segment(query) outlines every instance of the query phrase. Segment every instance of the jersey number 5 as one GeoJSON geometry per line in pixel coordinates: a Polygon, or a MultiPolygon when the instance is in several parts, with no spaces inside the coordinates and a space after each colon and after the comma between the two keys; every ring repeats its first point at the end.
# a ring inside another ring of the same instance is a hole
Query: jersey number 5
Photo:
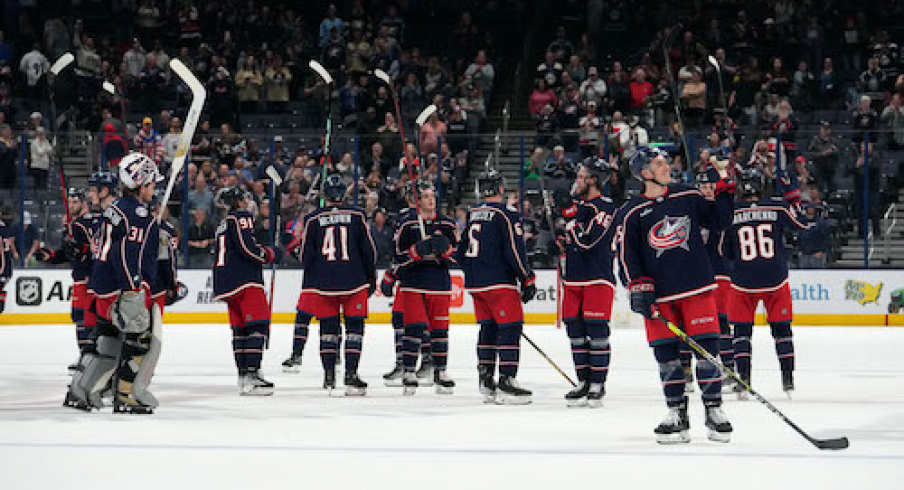
{"type": "Polygon", "coordinates": [[[325,229],[323,242],[321,251],[324,256],[326,256],[327,260],[332,262],[337,260],[337,251],[340,255],[340,260],[345,261],[349,261],[348,244],[348,230],[346,226],[330,226],[325,229]],[[335,231],[338,227],[339,242],[337,247],[335,231]]]}
{"type": "Polygon", "coordinates": [[[474,223],[468,230],[468,247],[465,256],[471,258],[477,257],[479,253],[480,247],[479,239],[474,235],[480,232],[482,225],[478,223],[474,223]]]}
{"type": "Polygon", "coordinates": [[[774,240],[769,236],[772,232],[772,224],[766,223],[755,226],[743,226],[738,229],[738,235],[740,250],[741,260],[746,261],[752,261],[758,258],[769,259],[773,258],[775,254],[774,240]]]}

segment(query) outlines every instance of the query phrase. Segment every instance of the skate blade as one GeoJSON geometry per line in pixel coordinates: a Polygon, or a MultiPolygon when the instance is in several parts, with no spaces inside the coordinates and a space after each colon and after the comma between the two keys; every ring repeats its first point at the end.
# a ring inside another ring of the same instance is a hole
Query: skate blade
{"type": "Polygon", "coordinates": [[[402,387],[403,385],[401,379],[387,379],[389,380],[384,380],[384,385],[387,387],[402,387]]]}
{"type": "Polygon", "coordinates": [[[512,396],[504,394],[497,394],[495,398],[495,403],[498,405],[526,405],[532,403],[531,396],[512,396]]]}
{"type": "Polygon", "coordinates": [[[444,387],[439,385],[435,385],[435,390],[436,394],[447,395],[455,394],[454,393],[454,387],[444,387]]]}
{"type": "Polygon", "coordinates": [[[737,392],[737,399],[740,401],[747,401],[749,398],[749,394],[745,391],[741,391],[737,392]]]}
{"type": "Polygon", "coordinates": [[[588,400],[587,404],[588,408],[594,409],[603,407],[603,402],[600,398],[599,400],[588,400]]]}
{"type": "Polygon", "coordinates": [[[133,406],[125,404],[118,404],[113,406],[113,413],[120,414],[145,415],[149,415],[154,413],[154,409],[150,407],[140,406],[133,406]]]}
{"type": "Polygon", "coordinates": [[[274,394],[274,388],[255,388],[248,390],[242,390],[240,393],[241,396],[270,396],[274,394]]]}
{"type": "Polygon", "coordinates": [[[793,400],[793,391],[795,390],[791,389],[793,390],[784,390],[784,392],[789,401],[792,400],[793,400]]]}
{"type": "Polygon", "coordinates": [[[367,391],[366,388],[362,388],[346,387],[345,396],[365,396],[367,391]]]}
{"type": "Polygon", "coordinates": [[[566,400],[566,406],[569,408],[584,408],[588,406],[588,402],[586,398],[580,398],[582,399],[570,400],[566,400]]]}
{"type": "Polygon", "coordinates": [[[481,394],[483,398],[483,402],[486,404],[492,404],[496,403],[495,399],[496,397],[495,393],[481,393],[481,394]]]}
{"type": "Polygon", "coordinates": [[[657,434],[657,442],[664,445],[690,443],[690,437],[688,431],[682,431],[678,433],[668,434],[657,434]]]}
{"type": "Polygon", "coordinates": [[[300,373],[300,366],[283,366],[282,371],[285,373],[292,374],[296,374],[300,373]]]}
{"type": "Polygon", "coordinates": [[[412,396],[416,394],[417,388],[418,387],[404,387],[402,392],[403,396],[412,396]]]}
{"type": "Polygon", "coordinates": [[[707,435],[708,439],[715,442],[726,443],[730,442],[731,433],[726,433],[718,432],[710,428],[707,435]]]}
{"type": "Polygon", "coordinates": [[[418,378],[418,386],[423,387],[430,387],[434,386],[434,382],[433,381],[429,381],[425,379],[418,378]]]}

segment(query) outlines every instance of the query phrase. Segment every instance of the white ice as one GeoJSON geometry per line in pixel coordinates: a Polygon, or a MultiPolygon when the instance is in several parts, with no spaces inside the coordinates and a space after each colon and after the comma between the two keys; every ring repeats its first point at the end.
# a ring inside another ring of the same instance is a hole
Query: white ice
{"type": "MultiPolygon", "coordinates": [[[[485,406],[477,394],[474,325],[452,326],[450,372],[458,382],[455,396],[437,395],[425,387],[414,397],[401,397],[400,388],[383,388],[381,375],[392,365],[392,332],[387,325],[369,325],[360,373],[371,385],[366,398],[351,398],[323,392],[316,340],[308,345],[301,375],[282,374],[278,365],[290,351],[291,325],[275,325],[271,348],[265,355],[266,373],[278,389],[270,398],[238,397],[227,326],[175,325],[165,328],[164,347],[153,388],[162,405],[152,416],[113,415],[110,411],[84,413],[60,407],[67,382],[66,366],[76,358],[72,326],[0,327],[0,489],[95,489],[132,487],[154,489],[384,488],[471,489],[681,488],[870,489],[904,488],[904,328],[798,327],[795,332],[798,367],[794,400],[788,401],[782,393],[773,345],[767,329],[757,329],[754,340],[754,386],[793,420],[817,437],[848,435],[852,447],[842,452],[818,451],[755,400],[740,402],[726,395],[726,411],[736,430],[729,445],[706,440],[699,391],[691,397],[692,443],[679,446],[657,446],[651,431],[665,414],[655,362],[640,330],[614,330],[613,357],[603,409],[566,409],[562,397],[569,385],[527,344],[522,345],[521,384],[535,391],[532,406],[485,406]]],[[[526,331],[570,376],[572,372],[566,333],[551,326],[528,326],[526,331]]]]}

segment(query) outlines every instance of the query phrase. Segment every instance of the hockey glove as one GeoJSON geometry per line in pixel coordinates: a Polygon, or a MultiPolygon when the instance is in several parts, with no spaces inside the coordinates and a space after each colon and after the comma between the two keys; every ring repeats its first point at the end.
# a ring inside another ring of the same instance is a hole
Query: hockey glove
{"type": "Polygon", "coordinates": [[[1,312],[2,314],[5,309],[6,293],[5,291],[0,291],[0,314],[1,312]]]}
{"type": "Polygon", "coordinates": [[[412,259],[417,260],[415,261],[422,260],[433,253],[433,249],[430,239],[425,239],[418,242],[409,249],[412,259]]]}
{"type": "Polygon", "coordinates": [[[43,262],[48,262],[52,260],[54,256],[54,251],[46,247],[42,247],[35,251],[35,257],[38,261],[43,262]]]}
{"type": "Polygon", "coordinates": [[[83,262],[88,259],[88,255],[90,248],[88,244],[82,244],[81,246],[71,239],[63,240],[62,249],[65,256],[70,262],[83,262]]]}
{"type": "Polygon", "coordinates": [[[383,296],[388,297],[392,297],[394,293],[394,286],[397,280],[397,276],[394,270],[390,269],[385,272],[382,280],[380,284],[380,290],[383,296]]]}
{"type": "Polygon", "coordinates": [[[781,180],[783,197],[785,201],[793,205],[798,205],[801,201],[801,191],[799,187],[792,187],[792,181],[787,177],[782,177],[781,180]]]}
{"type": "Polygon", "coordinates": [[[655,285],[652,279],[648,278],[640,278],[630,282],[629,286],[630,304],[631,310],[636,313],[643,315],[646,319],[652,319],[655,315],[655,285]]]}
{"type": "Polygon", "coordinates": [[[727,177],[722,179],[717,182],[714,190],[714,194],[718,195],[723,193],[734,194],[735,190],[735,182],[727,177]]]}
{"type": "Polygon", "coordinates": [[[164,302],[165,306],[169,306],[175,303],[178,299],[178,293],[176,289],[167,289],[165,292],[165,300],[164,302]]]}
{"type": "Polygon", "coordinates": [[[368,289],[368,297],[372,297],[375,292],[377,288],[376,282],[375,278],[369,280],[368,289]]]}
{"type": "Polygon", "coordinates": [[[521,299],[522,303],[527,303],[533,299],[537,293],[537,289],[535,283],[535,276],[531,276],[530,278],[521,285],[521,299]]]}
{"type": "Polygon", "coordinates": [[[449,252],[450,242],[445,236],[441,235],[434,235],[427,240],[431,243],[431,254],[437,257],[441,257],[445,255],[449,252]]]}
{"type": "Polygon", "coordinates": [[[266,254],[266,264],[276,263],[280,262],[284,253],[280,247],[263,247],[266,254]]]}

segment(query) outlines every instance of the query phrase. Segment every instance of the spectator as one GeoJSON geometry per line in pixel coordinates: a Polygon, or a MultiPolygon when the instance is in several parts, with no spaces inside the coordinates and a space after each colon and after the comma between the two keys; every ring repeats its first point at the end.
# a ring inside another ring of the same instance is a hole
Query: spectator
{"type": "Polygon", "coordinates": [[[539,114],[535,116],[536,129],[538,133],[536,143],[542,146],[546,146],[558,130],[558,119],[555,114],[555,110],[551,105],[547,104],[541,110],[539,114]]]}
{"type": "Polygon", "coordinates": [[[840,100],[842,92],[840,79],[834,69],[832,58],[825,58],[823,64],[823,69],[818,78],[817,87],[817,93],[820,107],[830,109],[834,109],[840,106],[840,100]]]}
{"type": "Polygon", "coordinates": [[[815,77],[809,69],[806,61],[800,61],[797,69],[792,76],[791,83],[791,87],[789,93],[793,106],[804,110],[808,110],[812,108],[812,98],[815,91],[815,77]]]}
{"type": "Polygon", "coordinates": [[[276,55],[273,59],[272,65],[267,68],[265,75],[266,87],[265,85],[267,106],[269,111],[280,113],[285,112],[285,107],[289,99],[289,85],[292,79],[292,75],[288,68],[284,67],[281,55],[276,55]]]}
{"type": "Polygon", "coordinates": [[[572,55],[574,51],[574,47],[566,36],[566,28],[560,25],[556,30],[556,37],[550,44],[546,50],[556,53],[556,57],[561,61],[568,60],[572,55]]]}
{"type": "Polygon", "coordinates": [[[142,121],[142,127],[133,139],[132,146],[134,150],[142,153],[159,165],[163,157],[163,149],[161,137],[153,127],[153,120],[149,117],[145,117],[142,121]]]}
{"type": "Polygon", "coordinates": [[[146,109],[151,113],[158,112],[163,91],[167,83],[165,73],[158,65],[156,59],[153,55],[147,55],[145,61],[145,65],[138,77],[138,85],[140,89],[146,109]]]}
{"type": "Polygon", "coordinates": [[[364,172],[369,175],[375,167],[380,175],[385,175],[391,165],[390,159],[385,156],[383,150],[383,145],[379,142],[374,142],[369,153],[365,156],[364,163],[364,172]]]}
{"type": "Polygon", "coordinates": [[[869,132],[869,140],[873,142],[877,141],[877,133],[879,118],[877,113],[871,106],[871,98],[867,94],[860,97],[858,107],[852,112],[853,119],[852,123],[854,132],[851,139],[856,143],[862,141],[865,132],[869,132]]]}
{"type": "Polygon", "coordinates": [[[255,220],[254,229],[254,234],[256,239],[260,245],[271,246],[273,245],[271,237],[273,232],[270,221],[271,215],[270,202],[262,199],[258,208],[258,214],[255,220]]]}
{"type": "Polygon", "coordinates": [[[123,62],[125,66],[127,75],[134,79],[138,78],[146,64],[147,55],[138,38],[134,38],[130,48],[123,56],[123,62]]]}
{"type": "Polygon", "coordinates": [[[862,55],[867,33],[856,25],[856,21],[854,17],[848,17],[845,21],[845,25],[842,32],[842,42],[841,46],[843,70],[848,73],[855,73],[861,67],[862,55]]]}
{"type": "Polygon", "coordinates": [[[47,190],[47,179],[51,161],[53,156],[54,148],[53,144],[46,138],[46,133],[44,127],[38,127],[35,138],[30,142],[30,172],[33,178],[35,189],[47,190]]]}
{"type": "Polygon", "coordinates": [[[16,260],[21,259],[22,262],[30,266],[32,257],[40,246],[40,231],[33,223],[32,216],[29,211],[24,211],[23,216],[23,221],[18,223],[14,226],[12,231],[14,239],[13,244],[14,248],[13,255],[16,260]]]}
{"type": "Polygon", "coordinates": [[[401,144],[399,128],[393,114],[387,112],[384,118],[384,122],[382,126],[378,127],[377,132],[377,138],[382,147],[385,151],[386,157],[392,161],[397,161],[400,157],[403,151],[401,144]]]}
{"type": "Polygon", "coordinates": [[[544,80],[547,86],[550,87],[555,88],[559,86],[564,68],[560,62],[556,58],[556,53],[548,50],[545,54],[544,62],[539,65],[536,70],[536,78],[539,79],[544,80]]]}
{"type": "Polygon", "coordinates": [[[437,94],[442,92],[449,83],[449,77],[445,70],[441,66],[438,58],[434,56],[429,58],[426,72],[425,73],[425,82],[424,89],[428,97],[432,97],[437,94]]]}
{"type": "Polygon", "coordinates": [[[18,169],[18,143],[13,137],[11,127],[3,122],[0,126],[0,189],[12,189],[16,188],[18,169]]]}
{"type": "Polygon", "coordinates": [[[392,227],[387,225],[387,218],[385,210],[378,208],[373,215],[373,221],[370,225],[370,230],[377,252],[377,267],[383,268],[390,267],[394,253],[394,249],[393,232],[392,227]]]}
{"type": "Polygon", "coordinates": [[[901,94],[895,93],[892,97],[889,105],[885,107],[880,118],[889,131],[888,140],[888,145],[889,149],[895,151],[904,149],[904,107],[902,107],[902,98],[901,94]]]}
{"type": "Polygon", "coordinates": [[[220,66],[216,68],[214,77],[208,83],[208,109],[210,116],[210,124],[218,126],[225,123],[231,124],[235,124],[236,106],[236,99],[233,84],[229,72],[226,68],[220,66]]]}
{"type": "Polygon", "coordinates": [[[192,212],[192,222],[189,227],[187,232],[188,256],[188,265],[193,268],[207,269],[211,267],[213,250],[213,246],[215,239],[215,232],[213,224],[207,219],[207,213],[203,207],[195,207],[192,212]]]}
{"type": "Polygon", "coordinates": [[[608,90],[608,104],[610,111],[618,110],[623,111],[627,110],[630,102],[631,93],[629,86],[629,74],[624,70],[621,62],[614,61],[612,71],[608,76],[607,88],[608,90]]]}
{"type": "Polygon", "coordinates": [[[809,164],[804,156],[798,156],[795,160],[791,170],[794,174],[801,189],[813,187],[816,183],[814,173],[810,164],[809,164]]]}
{"type": "Polygon", "coordinates": [[[494,66],[488,62],[487,56],[485,50],[479,50],[474,62],[469,65],[464,74],[467,77],[471,77],[472,83],[484,94],[489,95],[492,89],[495,76],[494,66]]]}
{"type": "Polygon", "coordinates": [[[857,88],[862,92],[870,95],[879,99],[883,97],[888,85],[888,78],[886,72],[880,67],[878,58],[873,57],[868,59],[868,68],[861,73],[857,81],[857,88]]]}
{"type": "Polygon", "coordinates": [[[575,54],[572,54],[569,59],[568,65],[566,67],[564,73],[568,73],[575,83],[580,84],[587,78],[587,73],[579,56],[575,54]]]}
{"type": "Polygon", "coordinates": [[[194,188],[189,191],[187,198],[187,207],[189,211],[193,211],[198,208],[204,209],[206,216],[212,216],[214,211],[214,194],[207,186],[207,179],[203,173],[199,173],[194,180],[194,188]]]}
{"type": "Polygon", "coordinates": [[[264,81],[263,76],[257,67],[254,56],[249,55],[245,59],[243,66],[237,73],[235,80],[237,91],[237,96],[240,108],[243,113],[257,113],[264,81]]]}
{"type": "Polygon", "coordinates": [[[823,218],[817,205],[808,202],[804,207],[810,225],[808,229],[800,231],[798,235],[798,248],[800,252],[799,265],[800,269],[821,269],[826,268],[827,256],[831,246],[831,240],[832,226],[830,221],[823,218]]]}
{"type": "Polygon", "coordinates": [[[591,101],[587,103],[587,112],[580,120],[579,142],[581,157],[583,159],[597,154],[599,135],[600,130],[602,127],[602,121],[597,115],[597,106],[595,102],[591,101]]]}
{"type": "Polygon", "coordinates": [[[345,31],[346,27],[342,19],[337,17],[337,8],[334,4],[330,4],[328,7],[327,17],[322,21],[319,27],[319,39],[318,46],[322,48],[328,44],[329,40],[330,30],[335,28],[340,35],[345,31]]]}
{"type": "Polygon", "coordinates": [[[367,71],[367,65],[373,53],[373,48],[369,41],[365,38],[363,28],[359,26],[353,25],[351,29],[351,37],[346,46],[346,72],[350,74],[363,73],[367,71]]]}
{"type": "Polygon", "coordinates": [[[564,147],[560,145],[556,145],[553,149],[552,155],[548,159],[544,168],[544,177],[548,179],[549,183],[548,187],[551,191],[561,189],[569,190],[573,181],[576,176],[576,170],[572,161],[566,156],[564,147]]]}
{"type": "Polygon", "coordinates": [[[646,73],[641,67],[634,70],[633,80],[629,85],[629,89],[631,93],[631,97],[629,105],[630,109],[636,114],[640,115],[644,115],[646,120],[653,120],[648,110],[650,98],[654,95],[655,90],[652,84],[647,80],[646,73]]]}
{"type": "Polygon", "coordinates": [[[766,90],[771,94],[775,94],[781,97],[787,97],[790,92],[791,83],[783,67],[782,61],[780,57],[775,57],[772,61],[772,70],[766,74],[765,81],[766,90]]]}
{"type": "Polygon", "coordinates": [[[777,112],[771,123],[771,128],[781,139],[784,145],[793,145],[796,138],[796,132],[798,128],[798,124],[796,120],[793,116],[794,112],[790,104],[787,100],[782,100],[779,104],[777,112]]]}
{"type": "Polygon", "coordinates": [[[547,106],[555,108],[558,104],[558,99],[555,94],[555,93],[550,87],[546,79],[542,78],[537,80],[537,86],[531,94],[529,100],[529,112],[536,117],[538,116],[543,108],[547,106]]]}
{"type": "Polygon", "coordinates": [[[423,109],[427,105],[423,88],[418,77],[415,73],[409,73],[405,79],[405,83],[400,92],[400,101],[403,118],[400,122],[405,128],[413,126],[415,118],[423,109]],[[408,116],[406,119],[404,115],[408,116]]]}
{"type": "Polygon", "coordinates": [[[756,103],[756,95],[760,91],[762,83],[762,74],[758,67],[758,62],[756,58],[751,56],[748,60],[741,68],[739,75],[734,82],[733,92],[730,97],[729,104],[733,106],[729,113],[742,112],[747,116],[747,124],[754,125],[759,124],[756,103]]]}
{"type": "Polygon", "coordinates": [[[162,169],[168,169],[174,158],[181,138],[182,128],[182,124],[180,118],[176,117],[172,117],[169,122],[169,126],[168,131],[161,140],[161,145],[163,150],[162,165],[162,169]]]}
{"type": "Polygon", "coordinates": [[[461,107],[468,115],[466,126],[471,133],[475,133],[482,130],[487,116],[485,99],[481,95],[479,88],[471,84],[467,88],[467,95],[459,99],[459,103],[461,107]]]}
{"type": "Polygon", "coordinates": [[[607,88],[606,84],[599,75],[597,67],[591,66],[587,72],[588,78],[581,83],[579,91],[581,101],[586,104],[592,101],[596,103],[598,107],[602,107],[603,101],[607,94],[607,88]]]}
{"type": "Polygon", "coordinates": [[[440,120],[436,113],[433,113],[425,124],[421,127],[420,136],[420,151],[423,153],[437,153],[439,150],[439,143],[438,139],[445,139],[447,130],[447,125],[440,120]]]}
{"type": "Polygon", "coordinates": [[[301,186],[298,181],[294,181],[289,184],[289,192],[282,195],[280,209],[283,221],[287,223],[299,216],[304,206],[304,197],[301,193],[301,186]]]}
{"type": "Polygon", "coordinates": [[[882,159],[881,152],[876,148],[875,143],[861,140],[858,144],[858,155],[852,165],[848,167],[848,174],[853,175],[854,185],[854,205],[858,231],[858,236],[864,236],[866,232],[866,220],[872,220],[872,234],[876,237],[880,236],[881,202],[881,191],[880,187],[881,177],[881,165],[882,159]],[[864,172],[868,172],[868,191],[864,187],[864,172]],[[868,197],[867,209],[864,209],[864,192],[868,192],[868,197]]]}
{"type": "Polygon", "coordinates": [[[41,79],[49,70],[50,64],[46,57],[41,53],[39,43],[34,43],[31,51],[30,51],[23,56],[19,64],[19,71],[24,75],[29,97],[34,100],[39,100],[42,94],[40,93],[39,86],[41,79]]]}
{"type": "Polygon", "coordinates": [[[688,82],[684,84],[680,97],[685,108],[686,118],[687,122],[690,127],[697,127],[702,123],[706,108],[706,85],[700,72],[694,72],[688,82]]]}
{"type": "Polygon", "coordinates": [[[85,36],[82,40],[80,45],[76,53],[76,63],[77,69],[88,76],[98,76],[101,72],[101,67],[102,61],[100,56],[95,49],[94,40],[91,36],[85,36]]]}

